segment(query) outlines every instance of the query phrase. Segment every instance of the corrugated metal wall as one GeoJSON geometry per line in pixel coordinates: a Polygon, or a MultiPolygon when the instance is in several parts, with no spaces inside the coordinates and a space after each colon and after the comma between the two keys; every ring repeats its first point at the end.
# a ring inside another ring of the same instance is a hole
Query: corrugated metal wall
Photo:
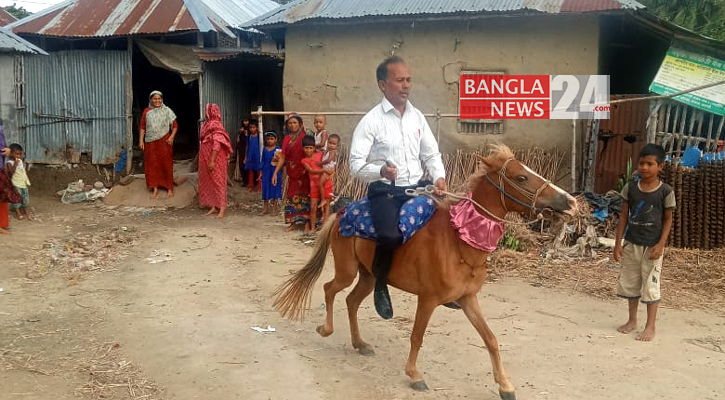
{"type": "MultiPolygon", "coordinates": [[[[596,161],[595,182],[594,189],[595,193],[605,193],[610,190],[614,190],[619,177],[625,174],[627,162],[631,159],[636,170],[639,152],[646,143],[646,124],[649,113],[649,101],[635,101],[617,104],[610,110],[610,120],[600,120],[599,140],[596,161]]],[[[611,96],[610,100],[632,97],[639,97],[643,95],[627,95],[611,96]]]]}
{"type": "MultiPolygon", "coordinates": [[[[202,99],[203,111],[207,103],[216,103],[220,108],[223,123],[233,143],[236,139],[236,133],[241,124],[242,119],[249,117],[251,109],[245,77],[238,63],[223,62],[204,63],[204,70],[202,80],[202,99]]],[[[202,119],[206,117],[202,111],[202,119]]]]}
{"type": "Polygon", "coordinates": [[[27,57],[25,66],[26,114],[26,157],[29,162],[56,164],[66,162],[79,162],[81,153],[91,153],[93,164],[108,164],[116,161],[125,143],[126,120],[125,113],[125,85],[128,57],[126,51],[86,50],[52,52],[48,57],[27,57]]]}

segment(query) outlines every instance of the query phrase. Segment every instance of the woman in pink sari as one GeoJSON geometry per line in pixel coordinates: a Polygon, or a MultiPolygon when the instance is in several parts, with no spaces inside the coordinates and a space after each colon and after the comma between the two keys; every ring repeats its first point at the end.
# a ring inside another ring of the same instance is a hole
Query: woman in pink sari
{"type": "Polygon", "coordinates": [[[226,132],[222,123],[220,110],[217,104],[209,103],[206,107],[206,120],[201,128],[199,160],[199,202],[201,207],[211,207],[207,215],[212,215],[218,212],[217,219],[224,218],[227,205],[227,166],[232,149],[228,133],[226,132]]]}

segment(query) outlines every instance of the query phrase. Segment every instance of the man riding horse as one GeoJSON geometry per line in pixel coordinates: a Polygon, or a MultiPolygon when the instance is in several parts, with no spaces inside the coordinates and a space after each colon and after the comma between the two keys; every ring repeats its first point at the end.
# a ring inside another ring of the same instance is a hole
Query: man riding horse
{"type": "Polygon", "coordinates": [[[410,198],[404,191],[431,183],[422,181],[425,166],[438,192],[447,190],[444,167],[436,140],[424,116],[408,99],[412,85],[410,71],[403,59],[397,56],[386,58],[377,68],[376,75],[378,85],[384,96],[381,102],[368,112],[358,124],[353,134],[350,155],[350,168],[353,175],[370,183],[368,191],[372,221],[377,237],[372,269],[376,279],[374,298],[376,311],[384,319],[392,318],[393,313],[387,285],[387,278],[393,258],[394,250],[404,241],[398,225],[400,207],[410,198]],[[385,160],[382,166],[375,165],[374,160],[385,160]]]}

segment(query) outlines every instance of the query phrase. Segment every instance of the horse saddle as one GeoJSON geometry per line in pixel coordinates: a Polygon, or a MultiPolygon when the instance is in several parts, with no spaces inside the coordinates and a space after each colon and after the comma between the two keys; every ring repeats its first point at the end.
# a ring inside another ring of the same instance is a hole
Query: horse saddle
{"type": "MultiPolygon", "coordinates": [[[[403,236],[403,243],[407,242],[419,230],[430,220],[436,210],[435,202],[430,198],[426,196],[413,197],[402,205],[400,210],[398,222],[399,229],[403,236]]],[[[372,221],[370,210],[370,203],[368,198],[364,198],[348,205],[344,211],[339,224],[339,231],[343,237],[355,236],[371,240],[375,240],[377,237],[372,221]]]]}

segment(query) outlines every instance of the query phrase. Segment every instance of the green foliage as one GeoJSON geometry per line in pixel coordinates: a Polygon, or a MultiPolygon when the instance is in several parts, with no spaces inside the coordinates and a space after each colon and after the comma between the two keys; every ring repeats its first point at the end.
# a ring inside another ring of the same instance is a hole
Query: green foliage
{"type": "Polygon", "coordinates": [[[518,251],[522,251],[525,249],[519,239],[517,239],[513,233],[506,231],[499,241],[498,247],[501,248],[513,250],[518,251]]]}
{"type": "Polygon", "coordinates": [[[621,191],[624,187],[626,183],[632,181],[633,177],[634,170],[633,169],[632,159],[630,158],[627,163],[626,174],[620,177],[616,184],[615,188],[617,192],[621,192],[621,191]]]}
{"type": "Polygon", "coordinates": [[[638,0],[653,14],[660,18],[688,29],[700,34],[720,40],[725,40],[725,0],[638,0]]]}
{"type": "Polygon", "coordinates": [[[15,2],[12,5],[4,7],[5,11],[14,16],[15,18],[20,19],[24,18],[32,14],[22,6],[18,7],[15,2]]]}

